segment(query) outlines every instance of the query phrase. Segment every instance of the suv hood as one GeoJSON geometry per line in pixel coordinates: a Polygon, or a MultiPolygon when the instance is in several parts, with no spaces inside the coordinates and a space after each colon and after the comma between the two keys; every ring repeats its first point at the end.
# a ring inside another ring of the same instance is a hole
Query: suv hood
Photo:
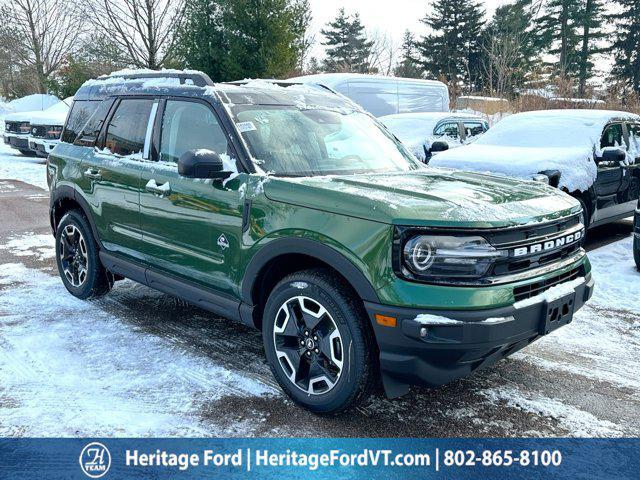
{"type": "Polygon", "coordinates": [[[511,226],[545,222],[579,212],[581,207],[578,201],[554,188],[533,181],[525,182],[505,177],[446,169],[427,168],[416,171],[399,173],[293,178],[273,177],[264,184],[265,195],[272,200],[380,222],[401,225],[489,228],[511,226]]]}

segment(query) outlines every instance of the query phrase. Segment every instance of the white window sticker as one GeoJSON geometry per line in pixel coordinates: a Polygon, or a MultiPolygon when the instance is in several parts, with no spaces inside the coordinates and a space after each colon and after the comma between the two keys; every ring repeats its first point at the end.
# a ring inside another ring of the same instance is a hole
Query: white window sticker
{"type": "Polygon", "coordinates": [[[236,124],[238,130],[242,133],[250,131],[254,131],[257,130],[253,122],[249,121],[245,122],[241,122],[236,124]]]}

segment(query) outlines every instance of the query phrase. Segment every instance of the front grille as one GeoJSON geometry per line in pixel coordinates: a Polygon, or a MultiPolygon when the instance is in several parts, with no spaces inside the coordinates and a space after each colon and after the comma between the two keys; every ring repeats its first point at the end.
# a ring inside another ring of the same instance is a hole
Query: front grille
{"type": "Polygon", "coordinates": [[[565,246],[557,245],[549,249],[542,249],[538,251],[529,251],[523,255],[515,256],[515,250],[520,247],[527,249],[532,246],[538,245],[564,238],[568,235],[577,232],[584,236],[584,230],[580,228],[579,215],[558,222],[512,230],[499,231],[486,237],[496,249],[507,252],[506,256],[496,261],[488,275],[498,277],[526,271],[555,263],[570,257],[578,252],[582,246],[582,240],[571,242],[565,246]]]}
{"type": "Polygon", "coordinates": [[[581,266],[563,274],[550,278],[546,280],[515,288],[513,292],[514,296],[516,302],[530,298],[540,294],[559,284],[570,281],[583,276],[584,268],[581,266]]]}
{"type": "Polygon", "coordinates": [[[48,130],[46,126],[36,125],[38,126],[33,126],[31,130],[32,136],[38,138],[45,138],[47,134],[47,130],[48,130]]]}
{"type": "Polygon", "coordinates": [[[6,132],[15,133],[19,133],[19,127],[20,123],[18,122],[11,122],[7,121],[5,124],[5,130],[6,132]]]}

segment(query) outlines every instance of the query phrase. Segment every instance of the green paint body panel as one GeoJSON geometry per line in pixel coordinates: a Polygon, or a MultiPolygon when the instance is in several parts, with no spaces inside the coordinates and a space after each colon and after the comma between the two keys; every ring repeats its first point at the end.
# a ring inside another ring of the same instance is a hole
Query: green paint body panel
{"type": "MultiPolygon", "coordinates": [[[[269,243],[279,239],[303,238],[322,243],[349,260],[367,279],[383,304],[415,308],[473,310],[495,308],[513,304],[513,288],[547,277],[530,278],[515,284],[485,287],[438,286],[404,280],[394,273],[392,263],[394,225],[463,229],[511,227],[550,221],[580,212],[580,204],[557,190],[538,183],[480,174],[431,169],[401,174],[376,174],[335,177],[281,178],[242,173],[225,182],[182,178],[177,171],[177,165],[129,158],[119,158],[89,148],[60,143],[50,157],[51,170],[55,172],[52,189],[62,185],[72,186],[88,203],[104,249],[240,300],[243,283],[254,280],[245,276],[246,267],[269,243]],[[145,187],[152,178],[158,185],[170,183],[171,192],[163,196],[148,192],[145,187]],[[250,205],[247,228],[243,232],[242,221],[245,205],[250,205]],[[90,179],[84,174],[91,169],[100,171],[100,179],[90,179]],[[220,236],[226,238],[227,248],[220,245],[220,236]]],[[[584,263],[585,272],[591,271],[586,255],[577,263],[584,263]]],[[[556,270],[546,276],[555,276],[564,270],[556,270]]]]}

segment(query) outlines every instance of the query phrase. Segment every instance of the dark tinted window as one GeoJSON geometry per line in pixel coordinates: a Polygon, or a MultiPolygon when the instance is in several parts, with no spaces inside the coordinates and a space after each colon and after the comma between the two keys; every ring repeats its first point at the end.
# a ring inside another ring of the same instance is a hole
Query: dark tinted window
{"type": "Polygon", "coordinates": [[[100,102],[98,107],[94,113],[86,123],[80,135],[75,141],[75,145],[86,146],[93,146],[96,141],[108,113],[114,101],[113,99],[107,99],[101,102],[100,102]]]}
{"type": "Polygon", "coordinates": [[[190,150],[204,149],[211,150],[219,154],[227,154],[228,146],[225,134],[211,109],[205,105],[197,102],[179,101],[168,100],[166,104],[162,125],[160,152],[160,160],[177,162],[181,155],[190,150]]]}
{"type": "Polygon", "coordinates": [[[601,141],[601,148],[608,147],[626,147],[624,140],[622,124],[613,124],[606,127],[603,134],[601,141]]]}
{"type": "Polygon", "coordinates": [[[145,138],[150,114],[154,101],[153,99],[124,99],[120,103],[111,119],[107,128],[105,143],[105,147],[115,154],[120,155],[128,155],[142,152],[144,147],[145,138]]]}
{"type": "Polygon", "coordinates": [[[101,103],[100,101],[74,101],[73,105],[70,111],[61,139],[64,142],[73,143],[82,129],[101,103]]]}

